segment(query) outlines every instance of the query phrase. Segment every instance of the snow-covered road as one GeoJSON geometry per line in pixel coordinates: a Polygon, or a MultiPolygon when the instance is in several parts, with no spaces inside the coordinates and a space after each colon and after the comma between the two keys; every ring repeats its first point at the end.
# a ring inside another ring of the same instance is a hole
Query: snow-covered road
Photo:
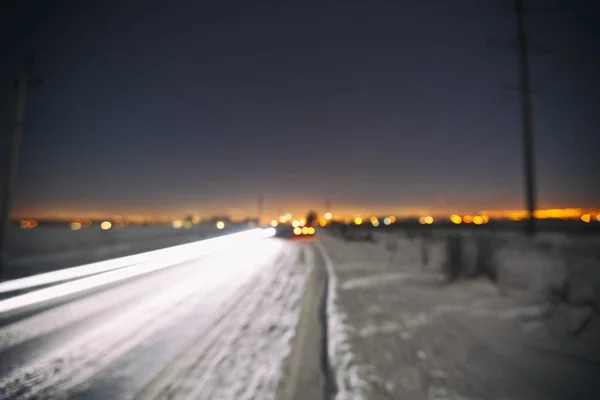
{"type": "Polygon", "coordinates": [[[131,398],[234,399],[274,398],[289,345],[298,321],[304,286],[311,267],[306,244],[273,239],[252,241],[114,284],[44,310],[15,316],[0,322],[0,398],[87,398],[114,399],[131,398]]]}

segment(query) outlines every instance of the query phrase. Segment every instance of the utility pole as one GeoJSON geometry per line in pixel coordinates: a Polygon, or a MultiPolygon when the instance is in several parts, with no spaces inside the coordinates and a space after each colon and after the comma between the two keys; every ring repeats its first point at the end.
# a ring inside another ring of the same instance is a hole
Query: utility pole
{"type": "Polygon", "coordinates": [[[264,207],[264,196],[262,195],[261,194],[258,198],[258,221],[259,225],[261,224],[263,215],[264,207]]]}
{"type": "Polygon", "coordinates": [[[520,80],[519,84],[522,102],[521,107],[523,126],[523,156],[526,205],[529,213],[527,222],[526,231],[529,236],[535,234],[536,228],[534,213],[536,206],[535,173],[534,166],[533,139],[532,105],[528,45],[528,41],[525,29],[525,21],[524,0],[515,0],[515,10],[517,17],[517,41],[519,53],[519,72],[520,80]]]}
{"type": "MultiPolygon", "coordinates": [[[[33,61],[33,57],[29,57],[25,66],[20,73],[14,84],[17,88],[16,114],[14,123],[13,132],[10,142],[3,183],[2,197],[2,201],[0,213],[0,274],[6,268],[8,260],[7,247],[7,242],[8,230],[10,226],[10,217],[12,193],[16,179],[18,164],[20,144],[24,126],[27,95],[28,89],[32,82],[30,77],[33,61]]],[[[40,83],[37,79],[35,83],[40,83]]]]}

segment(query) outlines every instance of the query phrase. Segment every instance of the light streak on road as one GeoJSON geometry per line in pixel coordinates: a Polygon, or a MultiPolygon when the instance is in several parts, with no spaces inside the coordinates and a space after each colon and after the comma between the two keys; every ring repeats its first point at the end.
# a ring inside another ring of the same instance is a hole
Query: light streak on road
{"type": "Polygon", "coordinates": [[[78,278],[82,278],[70,282],[59,284],[0,301],[0,315],[77,293],[182,263],[186,261],[216,252],[228,246],[234,246],[245,242],[267,238],[275,235],[275,228],[257,229],[163,249],[67,269],[2,283],[0,287],[0,293],[26,289],[78,278]]]}

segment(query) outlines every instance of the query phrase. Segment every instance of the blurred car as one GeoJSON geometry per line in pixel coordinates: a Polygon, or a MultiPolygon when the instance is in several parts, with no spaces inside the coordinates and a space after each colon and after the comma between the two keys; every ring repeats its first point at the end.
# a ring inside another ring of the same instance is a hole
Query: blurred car
{"type": "Polygon", "coordinates": [[[316,228],[310,225],[306,225],[302,227],[298,226],[299,227],[294,227],[292,233],[296,236],[313,236],[316,232],[316,228]]]}
{"type": "Polygon", "coordinates": [[[276,236],[281,237],[293,238],[304,237],[313,237],[316,233],[316,227],[312,224],[306,223],[302,225],[298,224],[289,224],[279,224],[276,228],[277,231],[276,236]]]}

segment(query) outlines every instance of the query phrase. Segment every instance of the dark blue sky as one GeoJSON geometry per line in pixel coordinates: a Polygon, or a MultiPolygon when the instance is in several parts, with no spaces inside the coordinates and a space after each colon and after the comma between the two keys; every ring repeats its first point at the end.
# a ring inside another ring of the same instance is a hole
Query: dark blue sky
{"type": "MultiPolygon", "coordinates": [[[[326,196],[340,212],[463,211],[523,207],[519,94],[504,87],[517,83],[517,51],[490,46],[489,39],[507,40],[515,37],[515,20],[511,0],[337,1],[212,2],[127,0],[115,3],[68,1],[14,1],[11,11],[1,13],[0,43],[2,88],[0,121],[3,133],[11,130],[14,96],[9,84],[29,48],[37,52],[36,74],[44,79],[44,86],[30,91],[15,207],[27,213],[108,213],[255,212],[255,197],[265,193],[267,212],[276,214],[285,209],[321,208],[326,196]]],[[[534,97],[535,137],[540,206],[599,206],[598,164],[600,113],[600,65],[599,6],[592,1],[527,1],[539,11],[528,16],[530,40],[553,50],[553,55],[532,55],[533,85],[541,91],[534,97]]]]}

